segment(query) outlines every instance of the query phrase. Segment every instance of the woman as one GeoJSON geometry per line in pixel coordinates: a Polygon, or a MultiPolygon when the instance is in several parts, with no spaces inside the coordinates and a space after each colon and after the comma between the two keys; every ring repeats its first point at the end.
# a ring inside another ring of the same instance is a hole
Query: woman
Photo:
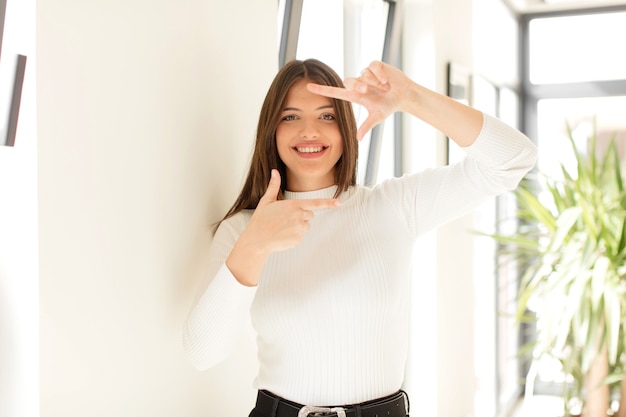
{"type": "Polygon", "coordinates": [[[487,199],[516,187],[520,180],[536,163],[536,148],[527,137],[494,118],[416,84],[397,68],[375,61],[356,78],[347,78],[345,86],[333,70],[316,60],[289,62],[277,75],[270,88],[261,111],[255,149],[250,170],[242,192],[217,229],[211,249],[210,266],[213,279],[194,306],[185,325],[184,346],[194,365],[203,370],[226,358],[238,338],[238,330],[249,313],[257,333],[259,370],[255,383],[260,395],[250,417],[302,417],[319,410],[337,416],[408,416],[408,400],[401,390],[408,343],[410,261],[413,243],[422,234],[473,209],[487,199]],[[443,132],[466,150],[468,156],[460,163],[386,181],[372,188],[356,186],[357,144],[370,128],[398,110],[412,114],[443,132]],[[366,107],[369,116],[357,131],[350,101],[366,107]]]}

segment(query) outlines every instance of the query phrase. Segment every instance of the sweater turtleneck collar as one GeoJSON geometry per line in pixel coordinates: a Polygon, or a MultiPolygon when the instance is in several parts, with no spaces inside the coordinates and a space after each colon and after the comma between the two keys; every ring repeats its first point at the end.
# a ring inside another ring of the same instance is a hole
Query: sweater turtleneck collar
{"type": "Polygon", "coordinates": [[[312,191],[300,192],[284,191],[284,195],[285,199],[290,200],[316,199],[323,198],[333,198],[337,190],[337,184],[329,187],[317,190],[312,191]]]}

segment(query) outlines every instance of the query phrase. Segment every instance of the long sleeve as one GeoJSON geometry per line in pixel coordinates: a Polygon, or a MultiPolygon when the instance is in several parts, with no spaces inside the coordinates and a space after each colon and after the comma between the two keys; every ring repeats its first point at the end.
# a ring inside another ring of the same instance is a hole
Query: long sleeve
{"type": "Polygon", "coordinates": [[[399,204],[398,211],[405,214],[410,229],[418,236],[443,224],[467,213],[490,198],[515,188],[521,180],[536,164],[537,152],[536,146],[525,135],[496,118],[484,113],[482,129],[473,144],[464,148],[467,157],[455,164],[426,170],[416,174],[407,175],[403,180],[391,179],[382,187],[392,204],[399,204]]]}
{"type": "Polygon", "coordinates": [[[494,195],[516,188],[523,177],[535,166],[537,159],[537,148],[525,135],[496,118],[484,113],[483,127],[477,140],[471,146],[464,148],[468,155],[470,161],[476,161],[476,167],[483,174],[477,177],[484,179],[480,186],[490,190],[494,195]]]}
{"type": "Polygon", "coordinates": [[[218,229],[212,242],[209,260],[209,274],[213,276],[211,281],[192,309],[185,323],[183,333],[183,343],[185,351],[193,365],[199,369],[207,369],[224,360],[232,351],[248,318],[250,306],[253,300],[256,288],[242,286],[232,274],[225,264],[225,260],[241,232],[247,224],[245,214],[240,214],[222,223],[218,229]]]}

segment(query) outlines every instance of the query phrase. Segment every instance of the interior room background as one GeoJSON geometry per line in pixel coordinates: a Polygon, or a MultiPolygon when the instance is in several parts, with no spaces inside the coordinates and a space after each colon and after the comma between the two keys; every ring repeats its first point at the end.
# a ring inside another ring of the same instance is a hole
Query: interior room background
{"type": "MultiPolygon", "coordinates": [[[[0,417],[201,416],[248,415],[256,394],[252,384],[256,368],[253,330],[247,328],[238,349],[227,361],[204,373],[193,370],[182,353],[181,327],[194,298],[207,279],[204,270],[211,238],[211,224],[221,218],[239,191],[250,156],[258,114],[265,93],[278,67],[279,1],[153,0],[7,0],[7,17],[2,50],[28,56],[16,143],[13,147],[0,146],[0,417]]],[[[495,363],[480,362],[495,351],[494,328],[475,324],[495,319],[476,308],[496,287],[476,287],[493,277],[489,243],[479,242],[470,230],[489,225],[494,206],[486,206],[423,237],[416,247],[412,345],[405,386],[420,414],[456,417],[496,415],[495,363]]],[[[419,83],[445,93],[447,63],[454,62],[499,85],[519,85],[519,25],[509,4],[501,0],[407,0],[403,2],[401,62],[404,70],[419,83]]],[[[447,162],[447,139],[417,120],[403,120],[402,169],[406,173],[447,162]]],[[[362,13],[382,0],[349,0],[346,5],[360,4],[362,13]]],[[[354,69],[322,56],[347,77],[354,69]]],[[[382,166],[380,178],[392,172],[382,166]]]]}

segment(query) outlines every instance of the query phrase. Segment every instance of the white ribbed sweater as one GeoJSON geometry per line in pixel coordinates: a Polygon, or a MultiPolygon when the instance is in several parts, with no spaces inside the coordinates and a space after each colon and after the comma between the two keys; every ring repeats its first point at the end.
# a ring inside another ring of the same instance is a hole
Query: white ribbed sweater
{"type": "MultiPolygon", "coordinates": [[[[355,187],[341,194],[342,207],[317,210],[309,231],[299,245],[289,250],[272,254],[265,265],[257,287],[249,288],[239,284],[223,262],[249,221],[253,211],[244,211],[223,222],[215,234],[210,255],[210,273],[215,276],[192,310],[185,325],[184,346],[194,365],[201,369],[213,366],[230,354],[248,313],[258,334],[258,356],[260,367],[255,386],[299,403],[311,405],[336,405],[358,403],[390,394],[400,389],[403,379],[408,346],[409,284],[413,243],[419,235],[469,211],[490,197],[516,187],[521,179],[536,163],[536,148],[525,136],[496,119],[485,115],[482,131],[474,143],[466,148],[467,158],[460,163],[386,181],[373,188],[355,187]]],[[[286,199],[331,198],[337,190],[335,186],[322,190],[300,193],[285,192],[286,199]]]]}

